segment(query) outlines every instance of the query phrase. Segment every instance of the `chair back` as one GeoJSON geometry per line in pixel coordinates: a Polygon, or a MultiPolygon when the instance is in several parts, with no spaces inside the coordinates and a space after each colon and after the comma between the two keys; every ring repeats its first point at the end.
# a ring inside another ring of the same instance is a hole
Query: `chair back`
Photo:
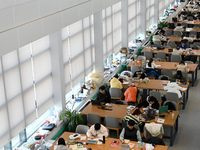
{"type": "Polygon", "coordinates": [[[194,24],[194,28],[200,28],[200,25],[198,24],[194,24]]]}
{"type": "Polygon", "coordinates": [[[155,48],[156,47],[161,47],[161,41],[154,41],[155,48]]]}
{"type": "Polygon", "coordinates": [[[137,59],[146,60],[146,56],[143,56],[141,55],[137,57],[137,59]]]}
{"type": "Polygon", "coordinates": [[[200,46],[200,42],[194,42],[192,48],[195,49],[199,49],[200,46]]]}
{"type": "Polygon", "coordinates": [[[159,80],[169,80],[169,77],[166,75],[161,75],[160,77],[159,75],[159,80]]]}
{"type": "Polygon", "coordinates": [[[179,36],[177,37],[181,37],[182,36],[182,32],[180,31],[174,31],[174,35],[179,36]]]}
{"type": "Polygon", "coordinates": [[[178,55],[173,55],[172,53],[171,58],[171,62],[180,62],[181,61],[181,57],[178,55]]]}
{"type": "Polygon", "coordinates": [[[197,36],[197,32],[195,31],[190,31],[189,37],[193,37],[197,36]]]}
{"type": "Polygon", "coordinates": [[[185,28],[187,27],[187,23],[181,23],[181,26],[185,28]]]}
{"type": "Polygon", "coordinates": [[[178,94],[176,93],[171,92],[167,92],[166,95],[166,100],[169,101],[173,101],[177,103],[179,102],[178,94]]]}
{"type": "Polygon", "coordinates": [[[87,116],[87,123],[88,125],[92,125],[97,123],[101,123],[101,119],[99,115],[90,113],[88,113],[87,116]]]}
{"type": "Polygon", "coordinates": [[[162,69],[161,71],[161,75],[166,75],[170,78],[172,78],[173,74],[171,69],[162,69]]]}
{"type": "Polygon", "coordinates": [[[188,77],[188,73],[186,72],[182,72],[182,75],[186,78],[187,82],[189,78],[188,77]]]}
{"type": "Polygon", "coordinates": [[[153,61],[161,61],[161,58],[153,58],[153,61]]]}
{"type": "Polygon", "coordinates": [[[120,88],[110,88],[109,91],[112,98],[121,98],[122,94],[122,92],[120,88]]]}
{"type": "Polygon", "coordinates": [[[172,34],[172,30],[166,30],[165,33],[166,36],[171,36],[172,34]]]}
{"type": "Polygon", "coordinates": [[[171,48],[173,48],[177,47],[177,46],[175,42],[176,41],[168,41],[167,46],[171,48]]]}
{"type": "Polygon", "coordinates": [[[176,103],[177,102],[171,101],[165,101],[163,104],[163,106],[168,106],[168,110],[172,110],[176,111],[177,110],[176,103]]]}
{"type": "Polygon", "coordinates": [[[132,65],[131,66],[131,71],[133,74],[137,71],[139,70],[140,66],[132,65]]]}
{"type": "Polygon", "coordinates": [[[166,53],[164,52],[158,52],[156,57],[162,59],[162,60],[166,60],[166,53]]]}
{"type": "Polygon", "coordinates": [[[86,133],[89,129],[90,128],[86,125],[78,125],[76,128],[75,134],[76,133],[83,134],[87,134],[86,133]]]}
{"type": "Polygon", "coordinates": [[[155,97],[158,101],[158,102],[162,101],[161,94],[160,92],[156,91],[150,91],[150,95],[155,97]]]}
{"type": "Polygon", "coordinates": [[[146,55],[146,59],[154,58],[153,57],[153,55],[151,51],[145,51],[144,54],[145,57],[146,55]]]}
{"type": "Polygon", "coordinates": [[[105,126],[111,128],[119,128],[120,127],[118,118],[113,116],[105,116],[105,126]]]}
{"type": "Polygon", "coordinates": [[[192,16],[188,16],[187,19],[189,21],[193,21],[193,17],[192,16]]]}

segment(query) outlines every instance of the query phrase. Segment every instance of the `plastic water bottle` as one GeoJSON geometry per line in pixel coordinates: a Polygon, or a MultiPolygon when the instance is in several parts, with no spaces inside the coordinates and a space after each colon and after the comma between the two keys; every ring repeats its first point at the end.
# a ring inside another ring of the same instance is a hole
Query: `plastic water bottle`
{"type": "Polygon", "coordinates": [[[172,119],[174,119],[174,113],[172,113],[172,119]]]}

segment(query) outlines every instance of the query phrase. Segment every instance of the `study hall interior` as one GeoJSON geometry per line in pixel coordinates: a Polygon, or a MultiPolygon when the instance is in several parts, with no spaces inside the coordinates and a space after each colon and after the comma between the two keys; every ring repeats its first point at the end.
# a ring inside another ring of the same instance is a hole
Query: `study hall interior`
{"type": "MultiPolygon", "coordinates": [[[[129,47],[133,55],[156,30],[160,21],[171,18],[177,14],[176,12],[170,12],[170,8],[177,6],[177,13],[189,2],[180,2],[180,0],[72,0],[19,0],[15,1],[11,0],[4,1],[0,1],[1,19],[0,28],[0,43],[1,47],[0,56],[0,86],[1,90],[0,111],[1,124],[0,135],[0,150],[14,149],[23,144],[29,138],[48,120],[58,117],[57,113],[66,108],[66,107],[80,111],[96,93],[98,90],[98,86],[93,90],[88,97],[74,103],[71,101],[72,95],[76,96],[80,90],[82,85],[88,83],[90,79],[91,74],[96,73],[105,75],[102,81],[99,85],[108,81],[120,69],[127,59],[126,54],[119,53],[122,47],[129,47]],[[107,68],[110,69],[108,73],[107,68]]],[[[52,133],[48,135],[48,139],[52,139],[64,126],[62,120],[58,126],[52,133]]]]}

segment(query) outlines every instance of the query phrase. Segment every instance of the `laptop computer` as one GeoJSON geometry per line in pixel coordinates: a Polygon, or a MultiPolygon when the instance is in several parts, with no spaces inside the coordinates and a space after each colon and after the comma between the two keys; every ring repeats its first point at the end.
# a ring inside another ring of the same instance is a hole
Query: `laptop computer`
{"type": "Polygon", "coordinates": [[[130,149],[129,145],[123,144],[121,144],[121,149],[126,150],[130,150],[130,149]]]}
{"type": "Polygon", "coordinates": [[[91,100],[92,105],[101,106],[102,106],[102,103],[98,100],[91,100]]]}
{"type": "Polygon", "coordinates": [[[164,106],[159,107],[159,114],[165,113],[168,112],[168,105],[164,106]]]}
{"type": "Polygon", "coordinates": [[[146,115],[143,116],[143,118],[147,119],[145,120],[150,120],[155,119],[156,111],[157,110],[153,109],[149,108],[146,115]]]}

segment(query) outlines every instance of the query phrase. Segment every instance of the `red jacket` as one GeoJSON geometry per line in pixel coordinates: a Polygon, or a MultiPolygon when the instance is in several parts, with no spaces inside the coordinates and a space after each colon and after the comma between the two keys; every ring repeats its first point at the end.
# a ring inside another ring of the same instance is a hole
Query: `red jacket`
{"type": "Polygon", "coordinates": [[[136,102],[137,97],[136,99],[137,95],[137,88],[133,87],[129,87],[125,92],[124,94],[125,98],[125,101],[128,102],[136,102]]]}

